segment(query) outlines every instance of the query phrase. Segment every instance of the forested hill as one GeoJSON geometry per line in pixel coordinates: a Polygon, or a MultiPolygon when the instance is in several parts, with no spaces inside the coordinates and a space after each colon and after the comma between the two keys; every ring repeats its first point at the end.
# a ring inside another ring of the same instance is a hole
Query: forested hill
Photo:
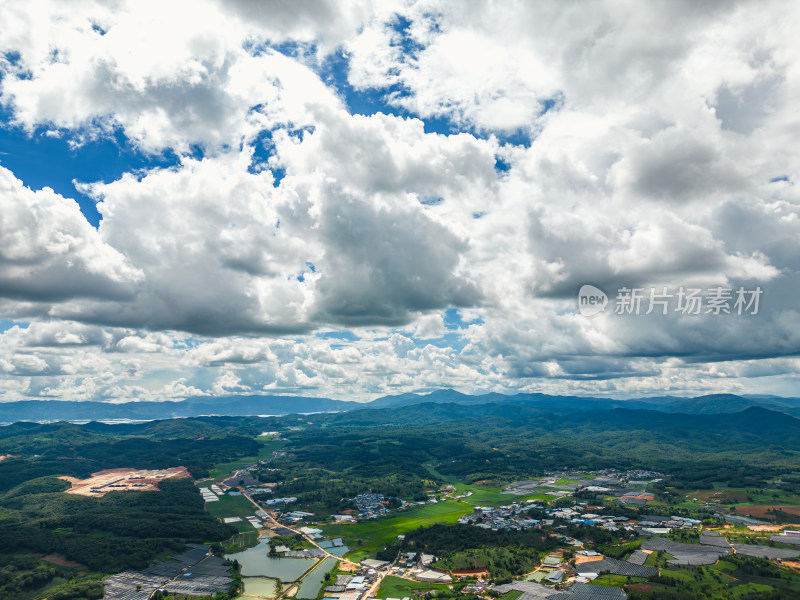
{"type": "Polygon", "coordinates": [[[478,405],[423,403],[402,408],[366,409],[331,415],[312,415],[309,420],[341,425],[360,426],[380,425],[389,426],[428,425],[433,426],[456,422],[465,427],[477,427],[483,429],[494,426],[512,429],[547,430],[562,432],[576,430],[626,431],[643,430],[673,434],[684,434],[691,431],[698,431],[725,436],[739,434],[776,443],[800,444],[800,439],[792,440],[800,431],[800,420],[784,413],[756,406],[752,406],[734,413],[708,414],[667,413],[653,409],[614,408],[607,410],[572,411],[568,408],[553,408],[494,403],[478,405]]]}
{"type": "Polygon", "coordinates": [[[298,465],[337,471],[358,468],[360,474],[403,472],[424,478],[427,463],[441,464],[438,471],[467,479],[515,477],[554,468],[649,468],[666,472],[684,472],[687,477],[718,476],[723,466],[732,478],[741,478],[757,472],[763,475],[767,466],[777,472],[800,461],[800,419],[756,406],[733,414],[685,414],[622,408],[587,411],[558,410],[500,403],[473,405],[426,403],[399,408],[365,409],[343,413],[269,417],[211,417],[119,425],[54,423],[42,425],[23,423],[0,428],[0,453],[22,456],[0,462],[0,477],[8,488],[26,478],[25,469],[35,469],[37,474],[84,474],[104,468],[127,466],[141,468],[184,465],[196,476],[202,476],[215,461],[256,454],[254,437],[267,430],[279,431],[298,465]]]}
{"type": "Polygon", "coordinates": [[[464,480],[503,479],[555,469],[647,468],[678,475],[685,481],[734,481],[741,484],[794,468],[800,458],[800,420],[775,411],[752,407],[735,414],[715,415],[668,414],[652,410],[557,411],[504,404],[468,406],[430,403],[405,407],[304,417],[307,426],[288,435],[291,442],[289,448],[303,464],[338,470],[343,457],[358,456],[363,470],[390,465],[420,474],[419,462],[438,463],[437,472],[464,480]]]}
{"type": "Polygon", "coordinates": [[[19,455],[0,462],[0,493],[31,478],[49,475],[84,476],[101,469],[119,467],[150,468],[186,466],[195,477],[204,477],[213,464],[258,454],[259,444],[254,438],[264,431],[278,431],[287,456],[274,465],[289,474],[303,472],[327,480],[333,476],[365,479],[392,477],[405,481],[420,481],[431,476],[431,467],[440,475],[468,482],[482,480],[508,481],[555,469],[641,468],[668,473],[688,485],[725,481],[740,487],[793,470],[800,459],[800,419],[756,406],[733,414],[685,414],[623,408],[606,410],[576,411],[497,403],[473,405],[426,403],[397,408],[365,409],[342,413],[269,417],[211,417],[116,425],[55,423],[51,424],[22,423],[0,428],[0,454],[19,455]]]}
{"type": "Polygon", "coordinates": [[[34,477],[50,475],[67,475],[82,477],[103,469],[124,467],[154,469],[185,466],[194,477],[205,477],[214,464],[258,453],[259,445],[254,438],[267,420],[256,419],[257,423],[242,417],[228,418],[180,419],[140,424],[108,425],[93,423],[78,425],[63,422],[48,424],[20,423],[0,428],[0,455],[12,455],[0,462],[0,493],[34,477]]]}

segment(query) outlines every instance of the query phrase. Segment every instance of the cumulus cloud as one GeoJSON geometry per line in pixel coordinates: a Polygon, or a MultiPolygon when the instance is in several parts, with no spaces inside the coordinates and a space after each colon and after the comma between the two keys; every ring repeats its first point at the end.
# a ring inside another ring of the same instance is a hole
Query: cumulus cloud
{"type": "Polygon", "coordinates": [[[7,169],[0,167],[0,296],[5,299],[23,299],[29,302],[59,301],[79,297],[92,297],[126,299],[131,297],[143,275],[117,250],[103,242],[101,236],[87,223],[74,200],[64,198],[48,188],[35,192],[26,187],[7,169]]]}
{"type": "Polygon", "coordinates": [[[124,3],[115,9],[103,3],[85,2],[68,7],[53,1],[38,4],[13,3],[4,9],[4,30],[0,36],[0,50],[17,58],[6,70],[1,86],[3,103],[13,109],[13,122],[30,130],[45,124],[66,132],[78,143],[118,127],[145,151],[158,152],[167,149],[187,151],[195,144],[217,151],[255,133],[264,122],[290,121],[297,126],[309,121],[309,109],[337,103],[336,98],[303,66],[269,50],[255,57],[244,48],[246,41],[256,42],[260,35],[212,1],[163,3],[148,2],[124,3]]]}
{"type": "Polygon", "coordinates": [[[351,197],[344,196],[328,205],[322,216],[321,235],[328,252],[319,281],[321,303],[317,306],[322,318],[353,325],[368,323],[377,319],[389,324],[398,324],[408,320],[408,311],[425,311],[448,306],[474,305],[479,301],[480,293],[476,285],[466,278],[454,273],[466,244],[447,229],[429,219],[416,206],[410,209],[393,206],[377,207],[351,197]]]}
{"type": "Polygon", "coordinates": [[[33,191],[0,166],[0,317],[29,322],[0,332],[1,392],[6,400],[27,397],[166,399],[187,395],[304,391],[347,397],[450,386],[473,390],[636,394],[791,387],[799,344],[797,251],[800,235],[795,100],[800,84],[799,10],[784,3],[603,2],[574,6],[558,2],[521,3],[502,12],[491,2],[299,2],[200,2],[6,3],[0,10],[0,101],[9,117],[4,126],[67,139],[76,155],[94,138],[114,135],[146,155],[174,155],[174,167],[133,170],[112,181],[99,177],[79,185],[103,217],[97,230],[84,220],[75,202],[45,189],[33,191]],[[763,286],[762,311],[751,318],[669,315],[583,317],[575,312],[575,293],[583,283],[594,283],[613,297],[618,287],[763,286]],[[767,27],[778,14],[785,27],[767,27]]]}

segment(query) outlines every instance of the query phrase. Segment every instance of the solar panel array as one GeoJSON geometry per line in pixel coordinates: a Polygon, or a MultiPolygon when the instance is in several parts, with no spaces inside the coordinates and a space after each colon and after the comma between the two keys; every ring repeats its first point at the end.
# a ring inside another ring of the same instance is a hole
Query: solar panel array
{"type": "Polygon", "coordinates": [[[643,566],[648,556],[648,554],[641,550],[636,550],[625,560],[631,564],[643,566]]]}
{"type": "Polygon", "coordinates": [[[233,581],[222,559],[215,556],[210,556],[208,547],[203,545],[192,545],[191,549],[177,556],[173,560],[157,562],[143,571],[126,571],[108,578],[104,583],[104,599],[109,600],[148,600],[155,590],[164,589],[170,592],[196,596],[210,596],[218,592],[226,592],[233,581]]]}
{"type": "Polygon", "coordinates": [[[663,550],[675,558],[667,561],[671,564],[682,565],[692,565],[696,566],[714,564],[722,556],[729,554],[732,550],[726,541],[726,548],[704,544],[687,544],[675,542],[662,538],[652,538],[641,543],[641,549],[654,551],[663,550]]]}
{"type": "Polygon", "coordinates": [[[610,558],[602,559],[604,560],[581,563],[578,568],[579,572],[603,574],[601,573],[606,573],[618,575],[638,577],[651,577],[658,574],[658,569],[635,564],[610,558]]]}
{"type": "Polygon", "coordinates": [[[579,583],[577,583],[567,590],[551,596],[549,600],[627,600],[628,596],[621,588],[603,586],[579,583]]]}
{"type": "Polygon", "coordinates": [[[747,556],[759,557],[771,559],[787,559],[800,557],[800,549],[780,548],[775,548],[767,546],[744,544],[733,544],[737,554],[741,554],[747,556]]]}

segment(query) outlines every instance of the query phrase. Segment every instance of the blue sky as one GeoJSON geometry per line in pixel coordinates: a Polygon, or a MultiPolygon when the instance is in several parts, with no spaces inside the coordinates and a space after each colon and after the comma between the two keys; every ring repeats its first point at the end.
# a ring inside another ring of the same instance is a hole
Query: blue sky
{"type": "MultiPolygon", "coordinates": [[[[180,163],[179,156],[167,152],[159,155],[145,154],[137,150],[121,131],[116,130],[109,135],[90,140],[77,146],[70,145],[71,133],[54,131],[59,135],[48,134],[55,130],[39,129],[30,132],[14,125],[12,116],[7,109],[2,115],[3,126],[0,130],[0,164],[11,171],[28,187],[35,190],[50,187],[56,192],[77,202],[81,212],[90,224],[97,227],[101,218],[94,201],[76,188],[75,183],[103,181],[108,182],[116,180],[125,173],[174,166],[180,163]]],[[[80,132],[76,137],[80,140],[80,132]]]]}
{"type": "Polygon", "coordinates": [[[800,318],[796,308],[799,202],[794,182],[798,159],[792,143],[798,48],[793,36],[779,32],[764,41],[757,19],[773,13],[789,24],[800,21],[800,11],[782,1],[754,7],[628,6],[602,1],[582,10],[547,1],[498,15],[490,4],[342,3],[326,12],[259,8],[203,0],[162,5],[141,1],[112,12],[103,6],[9,3],[0,12],[0,150],[0,401],[42,398],[124,401],[242,393],[296,393],[357,399],[443,387],[467,391],[532,392],[625,396],[721,392],[793,394],[795,390],[800,318]],[[621,288],[664,290],[677,302],[679,289],[697,288],[707,304],[715,288],[763,290],[758,314],[667,311],[636,315],[615,310],[621,288]],[[592,284],[609,296],[607,309],[595,315],[580,314],[577,293],[583,284],[592,284]]]}

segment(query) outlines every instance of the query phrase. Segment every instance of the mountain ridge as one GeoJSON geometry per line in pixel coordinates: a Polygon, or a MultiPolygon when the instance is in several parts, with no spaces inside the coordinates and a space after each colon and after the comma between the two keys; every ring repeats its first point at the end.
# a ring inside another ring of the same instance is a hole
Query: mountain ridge
{"type": "Polygon", "coordinates": [[[183,400],[130,402],[116,404],[94,401],[28,400],[0,403],[0,424],[27,421],[38,422],[104,420],[152,420],[213,415],[228,416],[280,415],[298,413],[344,412],[363,409],[402,408],[426,403],[472,406],[487,404],[517,405],[546,410],[565,410],[575,412],[621,408],[635,410],[653,410],[663,413],[677,413],[694,415],[738,413],[751,407],[760,407],[800,418],[800,399],[771,396],[744,396],[732,394],[708,394],[695,397],[664,396],[635,398],[626,400],[589,396],[557,396],[533,392],[510,395],[493,392],[476,395],[465,394],[452,389],[440,389],[425,394],[411,393],[383,396],[368,402],[343,401],[317,397],[274,395],[235,395],[216,397],[190,397],[183,400]]]}

